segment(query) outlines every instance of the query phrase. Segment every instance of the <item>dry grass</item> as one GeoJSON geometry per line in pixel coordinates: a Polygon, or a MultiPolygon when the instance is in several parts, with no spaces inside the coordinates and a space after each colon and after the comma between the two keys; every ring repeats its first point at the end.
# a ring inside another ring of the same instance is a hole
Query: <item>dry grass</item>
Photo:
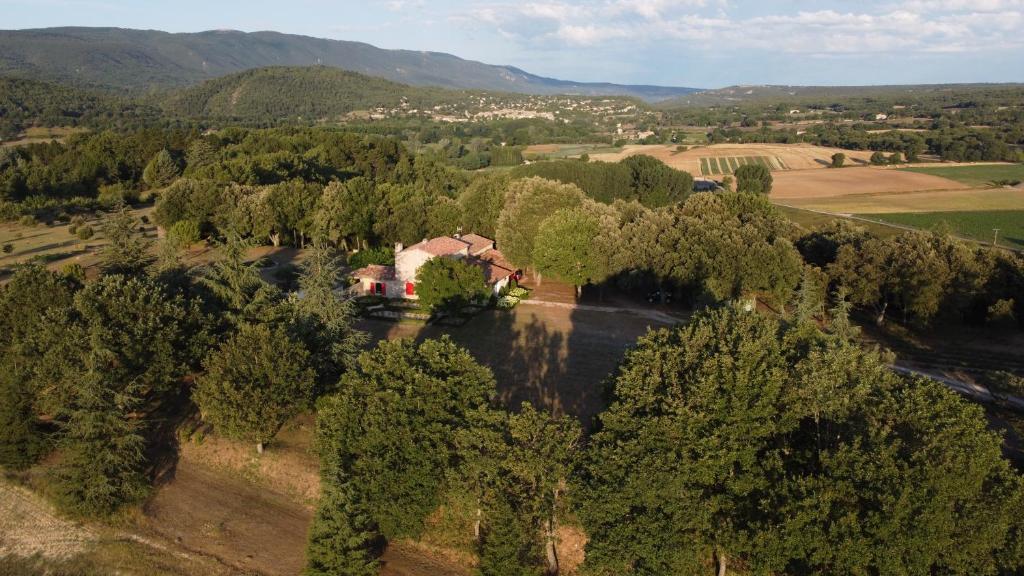
{"type": "Polygon", "coordinates": [[[798,200],[827,198],[841,196],[943,190],[961,190],[969,187],[965,184],[933,175],[870,167],[851,167],[847,168],[823,170],[798,170],[773,173],[772,198],[780,200],[798,200]]]}
{"type": "Polygon", "coordinates": [[[1005,188],[996,189],[963,189],[939,191],[907,192],[795,198],[778,198],[773,194],[773,198],[783,204],[799,208],[810,209],[842,214],[881,214],[886,213],[1024,210],[1024,190],[1005,188]]]}
{"type": "Polygon", "coordinates": [[[0,557],[11,555],[22,557],[39,556],[46,559],[59,560],[68,559],[83,553],[96,536],[95,531],[58,517],[50,504],[23,488],[0,481],[0,557]]]}
{"type": "Polygon", "coordinates": [[[701,158],[765,157],[778,159],[785,168],[793,170],[822,169],[831,164],[831,156],[838,152],[845,153],[850,164],[867,164],[871,151],[853,151],[802,144],[722,144],[694,147],[682,152],[676,152],[677,144],[669,145],[628,145],[623,147],[621,151],[614,153],[591,154],[591,159],[596,160],[615,162],[631,155],[642,154],[652,156],[661,160],[671,167],[689,172],[697,175],[701,174],[701,158]]]}

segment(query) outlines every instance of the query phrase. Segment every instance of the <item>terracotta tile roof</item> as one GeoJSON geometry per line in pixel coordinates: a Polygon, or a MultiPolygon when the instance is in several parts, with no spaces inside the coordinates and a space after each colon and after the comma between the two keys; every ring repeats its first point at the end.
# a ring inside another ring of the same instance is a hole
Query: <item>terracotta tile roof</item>
{"type": "Polygon", "coordinates": [[[516,271],[517,269],[514,265],[507,261],[500,251],[495,249],[490,249],[476,257],[481,260],[485,261],[496,266],[503,268],[512,272],[516,271]]]}
{"type": "Polygon", "coordinates": [[[372,264],[354,271],[350,275],[356,278],[368,278],[377,281],[390,281],[396,279],[395,267],[375,264],[372,264]]]}
{"type": "Polygon", "coordinates": [[[437,237],[416,244],[407,248],[407,250],[418,249],[435,256],[443,256],[456,254],[465,250],[468,251],[470,243],[451,237],[437,237]]]}
{"type": "Polygon", "coordinates": [[[470,244],[469,251],[469,255],[478,255],[488,250],[493,249],[494,241],[490,239],[477,234],[467,234],[460,237],[459,239],[470,244]]]}
{"type": "Polygon", "coordinates": [[[489,249],[477,256],[469,258],[467,261],[479,266],[483,269],[485,278],[488,284],[492,284],[510,276],[516,271],[516,268],[507,262],[499,251],[493,249],[489,249]]]}

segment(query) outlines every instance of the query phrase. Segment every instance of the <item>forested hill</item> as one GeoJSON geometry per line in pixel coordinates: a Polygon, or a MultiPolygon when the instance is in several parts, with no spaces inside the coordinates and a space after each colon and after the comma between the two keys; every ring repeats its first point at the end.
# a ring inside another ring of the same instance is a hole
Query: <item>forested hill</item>
{"type": "Polygon", "coordinates": [[[0,77],[0,140],[17,134],[26,128],[34,125],[49,126],[91,126],[101,124],[105,126],[132,125],[157,118],[160,113],[156,108],[140,104],[132,100],[39,81],[0,77]]]}
{"type": "Polygon", "coordinates": [[[270,32],[213,31],[175,34],[158,31],[111,28],[51,28],[45,29],[0,31],[0,74],[134,91],[185,86],[248,69],[271,66],[329,66],[376,76],[411,85],[490,90],[531,94],[623,95],[659,100],[694,92],[689,88],[620,85],[601,83],[579,83],[540,77],[510,66],[497,66],[463,59],[444,53],[381,49],[365,43],[324,39],[270,32]]]}
{"type": "Polygon", "coordinates": [[[404,104],[410,109],[428,108],[441,103],[456,103],[466,100],[474,93],[429,87],[414,87],[339,69],[318,66],[314,67],[273,67],[250,70],[208,81],[196,86],[174,92],[163,100],[163,106],[168,113],[188,117],[231,118],[254,120],[297,118],[314,120],[339,116],[354,111],[380,107],[393,108],[404,104]]]}

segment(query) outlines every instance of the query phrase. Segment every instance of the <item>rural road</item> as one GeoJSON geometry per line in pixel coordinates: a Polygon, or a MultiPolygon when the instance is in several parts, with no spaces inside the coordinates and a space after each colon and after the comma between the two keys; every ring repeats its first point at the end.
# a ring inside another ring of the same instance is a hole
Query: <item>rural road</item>
{"type": "Polygon", "coordinates": [[[1013,396],[996,397],[984,386],[951,378],[934,373],[896,365],[890,367],[898,373],[914,376],[923,376],[937,381],[957,392],[985,403],[995,403],[1000,402],[1015,410],[1024,412],[1024,398],[1013,396]]]}

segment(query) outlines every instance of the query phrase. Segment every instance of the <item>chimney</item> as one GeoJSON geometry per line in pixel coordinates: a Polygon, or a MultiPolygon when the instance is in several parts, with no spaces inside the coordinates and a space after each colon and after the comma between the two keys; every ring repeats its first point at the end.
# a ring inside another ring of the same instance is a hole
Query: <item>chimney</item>
{"type": "Polygon", "coordinates": [[[396,256],[399,252],[403,251],[404,247],[403,243],[399,242],[396,242],[394,247],[396,256]]]}

